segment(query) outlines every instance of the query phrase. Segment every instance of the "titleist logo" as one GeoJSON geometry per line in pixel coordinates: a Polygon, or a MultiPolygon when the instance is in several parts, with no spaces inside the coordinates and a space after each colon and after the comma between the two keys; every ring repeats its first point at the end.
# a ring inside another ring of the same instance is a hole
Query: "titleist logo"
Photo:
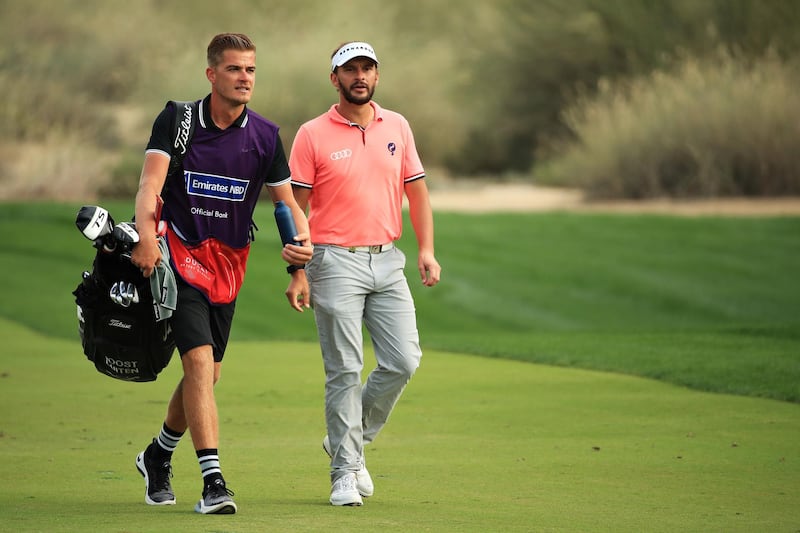
{"type": "Polygon", "coordinates": [[[115,318],[111,318],[108,322],[108,325],[112,327],[129,330],[132,329],[132,324],[127,323],[115,318]]]}
{"type": "Polygon", "coordinates": [[[184,104],[183,118],[180,123],[174,143],[174,147],[180,150],[181,155],[185,154],[187,150],[187,146],[192,118],[192,109],[190,105],[184,104]]]}

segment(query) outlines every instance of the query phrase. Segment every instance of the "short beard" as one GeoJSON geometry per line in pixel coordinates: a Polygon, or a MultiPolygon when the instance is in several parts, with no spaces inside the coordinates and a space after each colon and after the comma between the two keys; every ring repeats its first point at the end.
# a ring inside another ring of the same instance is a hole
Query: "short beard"
{"type": "Polygon", "coordinates": [[[350,90],[341,87],[342,93],[346,101],[352,104],[357,105],[363,105],[369,103],[372,99],[374,92],[374,88],[368,90],[368,94],[364,97],[355,97],[350,90]]]}

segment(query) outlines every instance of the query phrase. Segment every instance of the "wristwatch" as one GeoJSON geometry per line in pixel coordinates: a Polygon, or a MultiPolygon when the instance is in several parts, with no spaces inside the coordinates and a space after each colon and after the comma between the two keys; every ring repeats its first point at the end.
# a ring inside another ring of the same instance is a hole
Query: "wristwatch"
{"type": "Polygon", "coordinates": [[[286,269],[287,273],[291,274],[298,270],[302,270],[305,269],[305,265],[288,265],[286,269]]]}

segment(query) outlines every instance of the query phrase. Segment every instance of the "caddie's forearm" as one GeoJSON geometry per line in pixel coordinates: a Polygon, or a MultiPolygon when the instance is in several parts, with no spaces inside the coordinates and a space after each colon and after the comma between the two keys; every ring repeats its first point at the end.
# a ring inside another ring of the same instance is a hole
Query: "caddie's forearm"
{"type": "Polygon", "coordinates": [[[157,231],[155,218],[157,206],[158,192],[155,191],[153,187],[141,186],[136,196],[135,207],[135,216],[137,232],[142,236],[155,236],[157,231]]]}
{"type": "Polygon", "coordinates": [[[310,232],[308,222],[306,215],[304,211],[299,205],[295,203],[292,214],[295,221],[295,225],[297,229],[298,233],[304,233],[308,234],[310,232]]]}
{"type": "Polygon", "coordinates": [[[155,236],[157,232],[155,216],[160,195],[165,182],[169,163],[169,158],[153,153],[148,153],[145,158],[135,202],[135,213],[137,230],[141,236],[155,236]]]}

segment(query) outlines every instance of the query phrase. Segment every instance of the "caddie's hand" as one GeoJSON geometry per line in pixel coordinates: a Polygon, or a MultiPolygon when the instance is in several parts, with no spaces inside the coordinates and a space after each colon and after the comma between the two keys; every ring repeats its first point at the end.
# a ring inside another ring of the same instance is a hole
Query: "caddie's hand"
{"type": "Polygon", "coordinates": [[[302,243],[301,246],[290,244],[284,245],[281,254],[283,260],[290,264],[299,266],[307,263],[311,258],[313,254],[313,247],[310,241],[310,237],[308,233],[301,233],[295,236],[295,240],[302,243]]]}
{"type": "Polygon", "coordinates": [[[429,253],[420,253],[418,257],[418,268],[423,284],[428,287],[433,287],[440,281],[441,271],[441,267],[433,255],[429,253]]]}
{"type": "Polygon", "coordinates": [[[292,278],[285,293],[291,307],[297,311],[301,312],[310,307],[311,302],[308,282],[304,270],[298,270],[291,274],[292,278]]]}
{"type": "Polygon", "coordinates": [[[140,269],[145,278],[149,278],[152,274],[156,266],[160,264],[162,258],[157,238],[154,236],[150,238],[142,238],[138,243],[134,245],[131,256],[131,263],[140,269]]]}

